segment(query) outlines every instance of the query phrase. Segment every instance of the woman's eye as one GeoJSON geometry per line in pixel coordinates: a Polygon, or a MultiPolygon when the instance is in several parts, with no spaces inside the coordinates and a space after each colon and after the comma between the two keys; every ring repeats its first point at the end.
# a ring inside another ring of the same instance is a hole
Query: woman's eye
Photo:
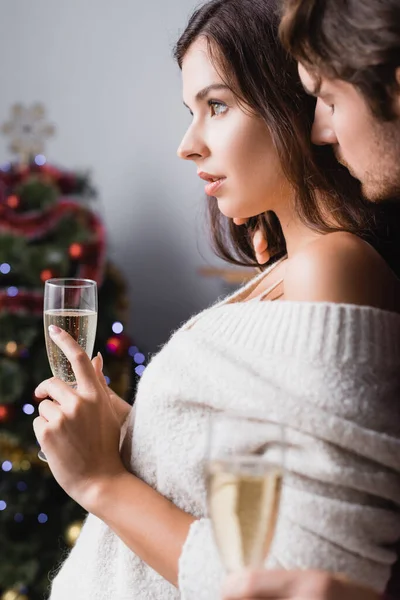
{"type": "Polygon", "coordinates": [[[222,114],[226,112],[228,108],[226,105],[218,101],[214,101],[210,100],[208,103],[211,109],[212,116],[217,116],[222,114]]]}

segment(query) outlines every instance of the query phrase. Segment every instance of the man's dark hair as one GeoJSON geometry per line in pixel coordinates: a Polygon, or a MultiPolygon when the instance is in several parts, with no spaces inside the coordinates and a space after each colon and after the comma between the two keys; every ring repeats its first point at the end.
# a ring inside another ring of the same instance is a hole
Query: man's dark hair
{"type": "Polygon", "coordinates": [[[312,73],[318,76],[324,75],[328,77],[341,79],[354,85],[361,92],[375,116],[383,120],[393,120],[396,116],[394,105],[394,93],[400,91],[400,86],[396,78],[396,68],[400,66],[400,0],[284,0],[280,33],[281,39],[286,49],[312,73]]]}

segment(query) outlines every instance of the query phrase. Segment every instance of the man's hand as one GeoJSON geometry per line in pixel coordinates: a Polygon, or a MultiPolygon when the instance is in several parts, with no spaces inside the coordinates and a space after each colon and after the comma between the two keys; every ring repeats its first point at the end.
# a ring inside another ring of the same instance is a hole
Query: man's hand
{"type": "MultiPolygon", "coordinates": [[[[270,255],[268,251],[268,243],[263,234],[259,229],[254,233],[253,240],[253,245],[256,256],[257,262],[261,265],[267,263],[270,258],[270,255]]],[[[246,224],[248,219],[244,218],[234,218],[233,222],[238,226],[246,224]]]]}
{"type": "Polygon", "coordinates": [[[271,571],[263,570],[257,571],[248,570],[233,574],[228,577],[223,587],[222,600],[350,600],[383,600],[379,594],[350,582],[339,576],[333,576],[327,573],[316,571],[271,571]]]}

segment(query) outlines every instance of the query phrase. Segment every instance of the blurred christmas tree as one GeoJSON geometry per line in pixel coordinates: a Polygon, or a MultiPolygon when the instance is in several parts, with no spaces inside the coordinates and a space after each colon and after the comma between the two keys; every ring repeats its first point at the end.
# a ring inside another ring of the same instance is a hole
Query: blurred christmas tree
{"type": "Polygon", "coordinates": [[[38,447],[32,429],[32,421],[38,409],[32,393],[40,381],[51,376],[44,344],[43,325],[43,282],[52,277],[74,277],[95,279],[99,287],[99,309],[95,353],[100,349],[104,358],[104,372],[114,390],[124,398],[132,398],[136,380],[143,370],[144,357],[123,332],[127,308],[126,286],[118,272],[105,258],[106,245],[103,225],[91,208],[95,195],[87,176],[70,172],[48,165],[43,154],[43,141],[53,130],[45,123],[43,107],[37,105],[28,110],[19,105],[13,108],[13,119],[2,129],[12,138],[12,150],[18,153],[19,161],[0,166],[0,549],[0,600],[41,600],[47,597],[49,574],[78,535],[84,514],[81,508],[72,501],[55,482],[47,465],[37,458],[38,447]]]}

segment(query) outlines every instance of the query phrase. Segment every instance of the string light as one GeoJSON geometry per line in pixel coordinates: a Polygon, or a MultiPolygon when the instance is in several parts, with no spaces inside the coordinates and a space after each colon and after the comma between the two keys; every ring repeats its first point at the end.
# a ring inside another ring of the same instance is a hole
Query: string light
{"type": "Polygon", "coordinates": [[[10,414],[10,410],[8,406],[2,405],[0,407],[0,422],[5,421],[9,418],[10,414]]]}
{"type": "Polygon", "coordinates": [[[77,243],[73,243],[69,248],[69,253],[70,257],[74,259],[78,259],[81,258],[83,252],[83,248],[81,244],[77,243]]]}
{"type": "Polygon", "coordinates": [[[110,384],[111,382],[111,381],[109,377],[107,376],[105,376],[105,380],[108,386],[110,384]]]}
{"type": "Polygon", "coordinates": [[[8,472],[12,470],[12,464],[11,462],[7,460],[2,463],[2,469],[4,472],[8,472]]]}
{"type": "Polygon", "coordinates": [[[118,338],[112,337],[107,341],[107,342],[106,346],[108,351],[111,353],[117,353],[120,348],[121,342],[118,338]]]}
{"type": "Polygon", "coordinates": [[[44,155],[40,154],[39,154],[35,156],[34,162],[39,166],[43,166],[46,162],[46,158],[44,155]]]}
{"type": "Polygon", "coordinates": [[[82,521],[75,521],[68,526],[65,532],[65,539],[69,546],[73,546],[76,542],[81,532],[82,526],[82,521]]]}
{"type": "Polygon", "coordinates": [[[32,415],[34,413],[35,409],[33,405],[31,404],[25,404],[23,407],[23,412],[28,415],[32,415]]]}
{"type": "Polygon", "coordinates": [[[42,524],[46,523],[48,520],[48,516],[44,513],[40,513],[38,516],[38,522],[42,524]]]}
{"type": "Polygon", "coordinates": [[[22,513],[16,513],[14,517],[14,519],[17,523],[21,523],[23,521],[24,517],[22,513]]]}
{"type": "Polygon", "coordinates": [[[51,270],[47,269],[46,269],[42,271],[40,275],[40,279],[44,282],[53,277],[53,273],[51,270]]]}
{"type": "Polygon", "coordinates": [[[11,356],[17,353],[18,347],[15,341],[11,341],[6,344],[5,349],[7,355],[11,356]]]}
{"type": "Polygon", "coordinates": [[[10,208],[14,209],[18,207],[20,202],[19,198],[15,195],[10,195],[7,199],[6,203],[10,208]]]}
{"type": "Polygon", "coordinates": [[[4,263],[0,264],[0,273],[5,275],[9,274],[11,270],[11,266],[7,263],[4,263]]]}
{"type": "Polygon", "coordinates": [[[141,365],[143,364],[145,360],[145,356],[141,353],[140,354],[139,352],[135,354],[133,358],[135,363],[141,365]]]}
{"type": "Polygon", "coordinates": [[[139,376],[141,377],[144,373],[145,367],[143,364],[145,361],[145,357],[143,353],[139,352],[139,348],[135,346],[131,346],[128,350],[128,354],[132,357],[134,361],[138,366],[135,367],[135,373],[139,376]]]}
{"type": "Polygon", "coordinates": [[[5,501],[1,500],[0,501],[0,511],[2,511],[6,509],[7,507],[7,503],[5,501]]]}
{"type": "Polygon", "coordinates": [[[112,326],[112,330],[115,334],[119,334],[122,333],[124,328],[121,322],[115,322],[112,326]]]}
{"type": "Polygon", "coordinates": [[[13,297],[17,296],[19,292],[18,288],[14,286],[9,286],[7,290],[7,294],[9,297],[13,297]]]}
{"type": "Polygon", "coordinates": [[[23,492],[25,492],[28,488],[27,484],[24,481],[20,481],[17,483],[17,487],[18,491],[23,492]]]}

